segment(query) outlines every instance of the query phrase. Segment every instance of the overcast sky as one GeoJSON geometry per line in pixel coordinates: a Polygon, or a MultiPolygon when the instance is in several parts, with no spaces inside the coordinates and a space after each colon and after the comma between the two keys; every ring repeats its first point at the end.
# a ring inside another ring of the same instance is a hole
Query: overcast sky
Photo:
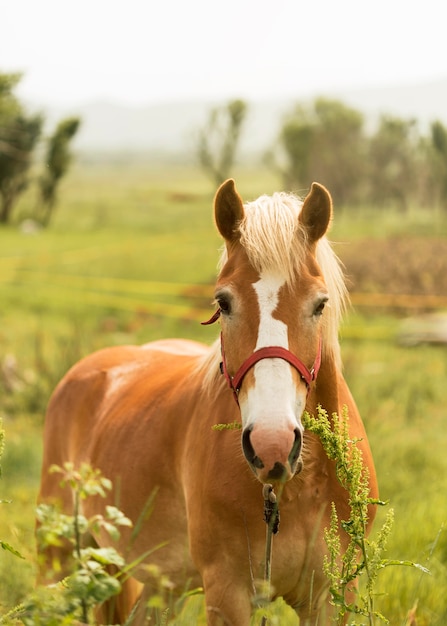
{"type": "Polygon", "coordinates": [[[306,95],[339,89],[402,84],[447,77],[447,5],[444,0],[376,0],[372,2],[357,0],[96,0],[0,0],[0,72],[21,71],[25,74],[17,94],[39,104],[77,104],[92,100],[105,99],[134,105],[184,99],[219,99],[237,97],[252,99],[306,95]]]}

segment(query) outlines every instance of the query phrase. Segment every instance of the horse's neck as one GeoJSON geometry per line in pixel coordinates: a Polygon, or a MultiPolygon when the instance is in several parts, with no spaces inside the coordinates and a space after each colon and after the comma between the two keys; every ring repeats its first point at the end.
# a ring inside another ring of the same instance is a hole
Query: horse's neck
{"type": "Polygon", "coordinates": [[[315,386],[309,397],[308,408],[312,414],[315,414],[318,405],[325,409],[330,417],[335,412],[339,412],[340,408],[340,393],[339,384],[342,379],[341,373],[333,358],[326,354],[322,361],[315,386]]]}
{"type": "MultiPolygon", "coordinates": [[[[305,431],[304,459],[304,469],[297,482],[303,481],[309,494],[320,493],[323,502],[325,498],[335,499],[337,494],[343,494],[338,506],[344,506],[345,500],[345,492],[338,480],[333,462],[329,460],[327,454],[324,450],[320,437],[313,432],[305,431]]],[[[340,415],[344,404],[351,404],[346,394],[346,385],[339,368],[334,359],[325,358],[322,362],[315,386],[309,395],[307,410],[313,416],[317,417],[319,405],[326,411],[330,422],[333,423],[333,413],[340,415]]],[[[342,508],[343,515],[349,515],[349,510],[342,508]]]]}

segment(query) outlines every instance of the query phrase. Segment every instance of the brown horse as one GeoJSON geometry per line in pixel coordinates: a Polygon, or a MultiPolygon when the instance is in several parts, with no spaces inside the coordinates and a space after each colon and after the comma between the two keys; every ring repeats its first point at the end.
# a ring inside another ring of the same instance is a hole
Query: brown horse
{"type": "MultiPolygon", "coordinates": [[[[158,545],[145,561],[157,564],[181,593],[189,585],[203,585],[209,624],[249,625],[255,579],[262,578],[265,558],[265,525],[263,519],[262,483],[281,487],[281,525],[273,546],[272,583],[275,592],[297,611],[302,625],[327,624],[332,616],[322,564],[327,549],[322,532],[329,524],[332,501],[343,519],[349,514],[347,494],[337,481],[333,461],[329,461],[318,439],[304,430],[301,419],[304,410],[314,413],[320,404],[331,414],[348,406],[351,436],[357,438],[370,476],[371,497],[378,496],[374,468],[363,425],[342,373],[337,331],[347,295],[341,269],[325,235],[332,216],[331,196],[323,186],[314,183],[303,203],[290,194],[277,193],[244,205],[231,179],[220,186],[215,199],[215,222],[226,243],[215,291],[217,312],[210,321],[221,320],[221,338],[211,347],[185,340],[162,340],[139,347],[127,346],[104,349],[82,360],[69,371],[54,392],[46,417],[43,467],[40,502],[58,499],[69,513],[73,503],[59,485],[59,476],[48,472],[50,465],[72,461],[76,466],[85,461],[111,479],[115,488],[109,499],[91,498],[84,502],[86,516],[102,512],[106,503],[117,504],[134,523],[141,519],[149,498],[154,497],[153,511],[145,517],[136,540],[123,531],[118,548],[132,560],[158,545]],[[239,422],[242,430],[215,430],[213,424],[239,422]]],[[[112,619],[123,622],[141,590],[134,624],[144,624],[146,604],[153,590],[148,569],[143,563],[124,587],[112,619]]],[[[45,552],[46,568],[57,558],[62,563],[68,558],[62,547],[45,552]]],[[[100,546],[112,541],[106,534],[94,538],[100,546]]]]}

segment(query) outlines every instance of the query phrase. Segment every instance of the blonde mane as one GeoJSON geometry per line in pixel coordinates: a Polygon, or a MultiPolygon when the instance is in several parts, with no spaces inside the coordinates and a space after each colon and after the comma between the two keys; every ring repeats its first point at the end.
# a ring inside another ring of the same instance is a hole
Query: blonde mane
{"type": "MultiPolygon", "coordinates": [[[[263,195],[256,200],[244,204],[245,216],[239,226],[240,242],[246,251],[250,262],[258,272],[277,269],[286,274],[286,281],[291,284],[295,276],[301,272],[307,253],[307,235],[298,218],[303,202],[295,195],[279,191],[271,196],[263,195]]],[[[323,327],[322,342],[324,355],[335,360],[336,364],[341,368],[341,360],[338,336],[340,323],[348,302],[348,296],[343,273],[340,262],[325,236],[318,241],[316,248],[316,259],[325,281],[329,296],[329,302],[323,316],[323,327]]],[[[220,343],[218,339],[210,348],[210,352],[199,366],[204,376],[204,384],[207,388],[215,384],[220,362],[220,343]]],[[[225,248],[218,264],[219,270],[223,267],[228,257],[225,248]]]]}

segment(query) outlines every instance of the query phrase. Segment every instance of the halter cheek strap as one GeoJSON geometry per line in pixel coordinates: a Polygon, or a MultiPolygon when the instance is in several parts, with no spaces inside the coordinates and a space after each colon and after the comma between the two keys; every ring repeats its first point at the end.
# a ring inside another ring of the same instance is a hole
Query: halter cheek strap
{"type": "MultiPolygon", "coordinates": [[[[320,339],[317,354],[312,368],[309,370],[301,360],[288,350],[279,346],[264,347],[257,350],[250,355],[242,364],[233,377],[229,373],[227,369],[222,333],[221,336],[221,345],[222,357],[221,370],[233,393],[237,403],[239,391],[243,380],[248,371],[259,361],[268,358],[280,358],[286,361],[296,369],[305,383],[307,388],[307,393],[309,393],[311,384],[317,377],[321,364],[322,344],[320,339]]],[[[208,321],[202,323],[202,325],[208,325],[217,321],[222,311],[219,308],[208,321]]]]}

